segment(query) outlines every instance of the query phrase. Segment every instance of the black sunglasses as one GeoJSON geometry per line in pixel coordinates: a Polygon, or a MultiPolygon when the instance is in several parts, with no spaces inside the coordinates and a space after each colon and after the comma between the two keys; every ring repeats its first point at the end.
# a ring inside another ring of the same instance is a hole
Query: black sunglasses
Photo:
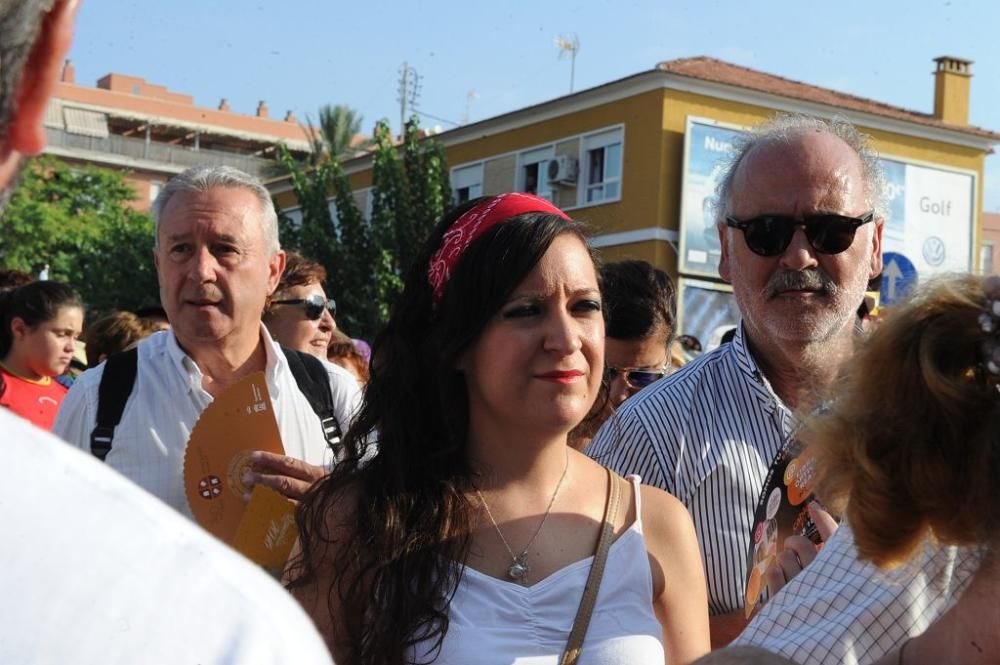
{"type": "Polygon", "coordinates": [[[648,386],[667,375],[670,365],[669,360],[663,367],[656,369],[606,366],[605,371],[605,379],[609,384],[616,379],[619,375],[623,375],[626,385],[633,390],[639,390],[648,386]]]}
{"type": "Polygon", "coordinates": [[[784,252],[790,244],[796,228],[802,226],[808,242],[816,252],[829,255],[841,253],[850,247],[853,242],[858,227],[873,221],[876,215],[873,210],[858,218],[834,214],[820,214],[804,216],[802,220],[782,215],[763,215],[747,220],[740,220],[727,216],[725,220],[727,226],[742,230],[749,249],[758,255],[767,257],[776,256],[784,252]]]}
{"type": "Polygon", "coordinates": [[[307,318],[311,320],[316,320],[320,319],[325,309],[329,311],[331,316],[335,318],[336,312],[336,303],[334,299],[329,299],[325,300],[317,294],[305,299],[291,299],[272,301],[271,305],[295,305],[303,307],[307,318]]]}

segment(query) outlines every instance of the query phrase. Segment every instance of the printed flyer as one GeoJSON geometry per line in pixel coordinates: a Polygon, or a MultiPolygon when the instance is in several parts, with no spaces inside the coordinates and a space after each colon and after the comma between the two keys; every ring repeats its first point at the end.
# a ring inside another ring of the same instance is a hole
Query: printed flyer
{"type": "Polygon", "coordinates": [[[806,507],[814,500],[813,490],[816,473],[815,458],[809,450],[793,439],[790,443],[778,454],[767,474],[755,512],[750,538],[747,567],[748,573],[745,589],[745,615],[748,619],[766,599],[764,577],[767,568],[775,562],[786,538],[795,535],[805,536],[818,546],[822,541],[806,507]]]}

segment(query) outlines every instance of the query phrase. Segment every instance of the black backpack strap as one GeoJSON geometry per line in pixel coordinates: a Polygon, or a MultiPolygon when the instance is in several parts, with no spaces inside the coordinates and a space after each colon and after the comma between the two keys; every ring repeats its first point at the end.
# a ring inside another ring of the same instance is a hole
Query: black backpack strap
{"type": "Polygon", "coordinates": [[[281,347],[299,389],[308,400],[313,410],[320,419],[327,442],[331,449],[339,453],[339,446],[342,436],[342,430],[334,412],[333,398],[328,373],[319,359],[309,354],[281,347]]]}
{"type": "Polygon", "coordinates": [[[111,450],[115,428],[120,423],[127,400],[133,389],[137,371],[137,349],[133,348],[126,351],[110,355],[106,360],[99,387],[98,398],[97,421],[90,438],[92,454],[103,462],[111,450]]]}

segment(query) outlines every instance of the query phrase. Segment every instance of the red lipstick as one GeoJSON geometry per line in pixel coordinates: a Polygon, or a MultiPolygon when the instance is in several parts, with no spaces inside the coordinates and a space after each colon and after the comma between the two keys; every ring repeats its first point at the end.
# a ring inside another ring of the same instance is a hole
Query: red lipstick
{"type": "Polygon", "coordinates": [[[565,370],[563,371],[553,371],[538,375],[536,377],[545,380],[560,383],[570,383],[585,375],[581,370],[565,370]]]}

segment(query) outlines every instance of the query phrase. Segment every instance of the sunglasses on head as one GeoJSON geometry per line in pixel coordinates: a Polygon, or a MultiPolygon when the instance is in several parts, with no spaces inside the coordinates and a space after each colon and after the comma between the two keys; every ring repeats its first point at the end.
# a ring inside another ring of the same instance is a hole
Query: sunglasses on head
{"type": "Polygon", "coordinates": [[[616,379],[619,375],[623,376],[626,386],[634,390],[639,390],[666,376],[670,366],[669,360],[665,365],[658,369],[605,366],[605,379],[609,384],[616,379]]]}
{"type": "Polygon", "coordinates": [[[820,214],[804,216],[801,220],[781,215],[763,215],[747,220],[740,220],[726,216],[726,226],[742,230],[749,249],[758,255],[768,257],[780,255],[788,248],[797,227],[802,227],[809,243],[816,252],[829,255],[841,253],[849,248],[853,242],[858,227],[873,221],[876,215],[873,210],[858,218],[835,214],[820,214]]]}
{"type": "Polygon", "coordinates": [[[329,299],[325,300],[317,294],[304,299],[290,299],[273,301],[271,305],[282,305],[280,304],[300,306],[304,308],[306,317],[311,320],[317,320],[321,318],[325,308],[333,318],[336,314],[336,303],[334,299],[329,299]]]}

